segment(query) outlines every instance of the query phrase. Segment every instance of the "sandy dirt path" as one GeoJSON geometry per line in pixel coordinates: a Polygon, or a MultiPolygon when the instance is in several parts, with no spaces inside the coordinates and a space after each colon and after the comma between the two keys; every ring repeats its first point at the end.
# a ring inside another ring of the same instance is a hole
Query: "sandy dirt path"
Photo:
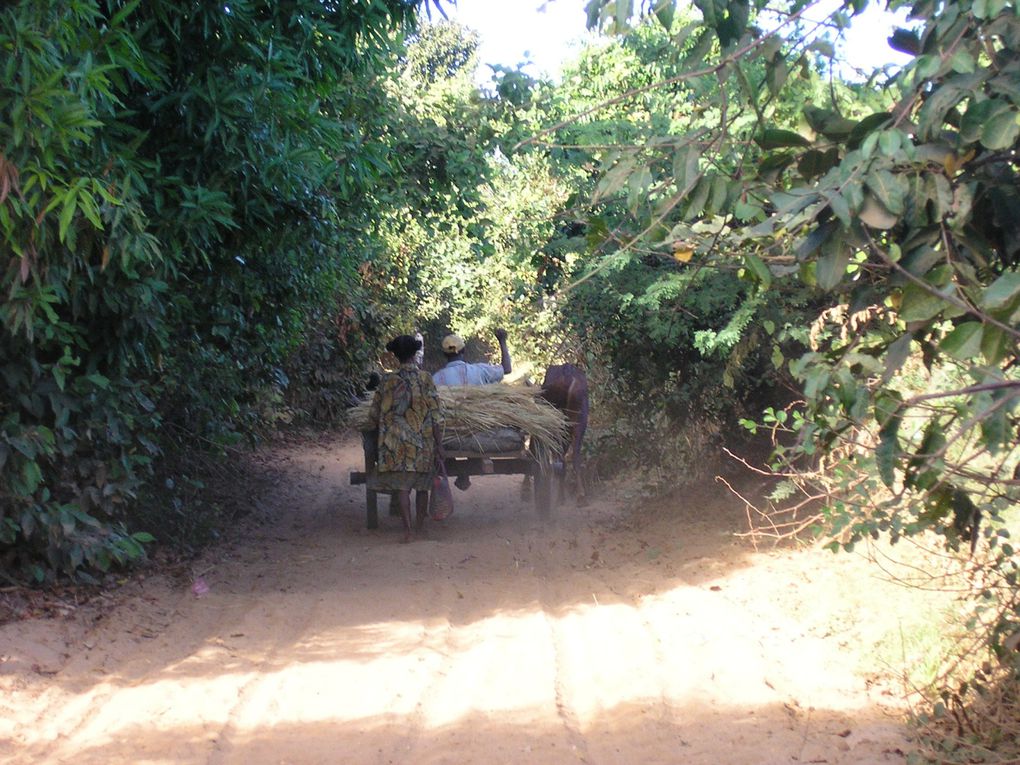
{"type": "Polygon", "coordinates": [[[560,507],[550,523],[540,522],[513,477],[479,477],[467,493],[456,492],[457,513],[410,545],[399,545],[399,520],[385,515],[377,531],[364,529],[363,490],[348,486],[348,472],[359,467],[361,450],[349,438],[334,445],[292,446],[274,453],[286,477],[261,503],[235,539],[193,564],[210,589],[198,598],[189,577],[155,575],[123,587],[116,606],[90,618],[87,607],[71,619],[12,623],[0,628],[0,763],[206,763],[213,765],[264,763],[712,763],[901,763],[908,744],[891,693],[862,666],[862,646],[881,638],[898,596],[870,575],[861,560],[814,551],[755,553],[733,533],[741,528],[744,509],[716,483],[688,492],[671,506],[650,508],[621,496],[598,498],[590,508],[560,507]]]}

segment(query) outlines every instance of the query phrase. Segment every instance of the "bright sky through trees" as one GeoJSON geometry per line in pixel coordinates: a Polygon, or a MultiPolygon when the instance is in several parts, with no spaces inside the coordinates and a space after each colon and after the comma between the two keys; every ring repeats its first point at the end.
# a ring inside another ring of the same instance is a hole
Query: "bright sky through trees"
{"type": "MultiPolygon", "coordinates": [[[[579,41],[587,36],[585,0],[516,0],[512,3],[501,0],[457,0],[456,6],[444,4],[444,9],[450,18],[479,32],[481,37],[481,62],[513,67],[526,62],[532,63],[525,71],[534,76],[544,74],[557,75],[562,63],[572,55],[579,41]]],[[[886,40],[894,25],[891,15],[882,10],[880,6],[873,5],[857,19],[846,35],[845,53],[851,64],[864,69],[886,63],[903,64],[909,59],[890,48],[886,40]]],[[[479,72],[479,81],[488,82],[491,72],[484,65],[479,72]]],[[[827,13],[820,3],[819,9],[810,16],[820,18],[827,13]]]]}
{"type": "MultiPolygon", "coordinates": [[[[456,6],[443,6],[449,17],[479,32],[481,39],[480,57],[483,64],[490,63],[513,67],[526,62],[533,64],[525,70],[534,77],[543,74],[557,75],[561,65],[573,52],[575,43],[587,36],[586,23],[585,0],[518,0],[512,3],[501,0],[457,0],[456,6]]],[[[484,65],[479,73],[479,79],[487,82],[491,73],[484,65]]]]}

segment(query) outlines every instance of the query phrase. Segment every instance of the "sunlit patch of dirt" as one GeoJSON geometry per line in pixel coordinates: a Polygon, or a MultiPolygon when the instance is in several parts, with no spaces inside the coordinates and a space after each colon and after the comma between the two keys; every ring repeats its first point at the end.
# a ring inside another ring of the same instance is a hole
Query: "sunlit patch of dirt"
{"type": "Polygon", "coordinates": [[[744,509],[720,484],[705,481],[658,505],[629,499],[604,485],[585,509],[566,502],[545,522],[520,497],[518,478],[484,476],[456,495],[456,515],[402,546],[399,520],[380,507],[380,529],[364,529],[364,492],[347,481],[362,459],[355,439],[339,435],[334,442],[292,443],[271,453],[272,465],[284,475],[232,537],[177,576],[152,575],[121,589],[116,602],[91,622],[82,608],[57,618],[21,620],[0,627],[0,763],[106,763],[442,763],[863,763],[900,762],[909,745],[894,675],[867,663],[901,613],[918,608],[911,592],[886,582],[860,557],[811,550],[755,552],[740,538],[744,509]]]}

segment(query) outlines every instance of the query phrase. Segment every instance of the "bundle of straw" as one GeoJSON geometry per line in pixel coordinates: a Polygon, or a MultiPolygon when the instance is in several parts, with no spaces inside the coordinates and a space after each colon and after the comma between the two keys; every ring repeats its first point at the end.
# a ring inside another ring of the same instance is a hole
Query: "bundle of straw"
{"type": "MultiPolygon", "coordinates": [[[[498,428],[514,428],[530,435],[532,446],[549,454],[562,456],[569,426],[567,419],[560,411],[540,397],[539,387],[520,387],[501,384],[492,385],[439,387],[439,397],[443,414],[445,435],[466,437],[498,428]]],[[[350,422],[357,430],[369,429],[368,418],[370,403],[368,398],[350,411],[350,422]]]]}

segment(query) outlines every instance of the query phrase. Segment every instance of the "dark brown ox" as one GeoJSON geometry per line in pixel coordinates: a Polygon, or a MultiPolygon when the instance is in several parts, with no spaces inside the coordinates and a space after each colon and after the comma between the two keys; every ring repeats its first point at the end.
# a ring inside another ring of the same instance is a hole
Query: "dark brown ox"
{"type": "Polygon", "coordinates": [[[589,395],[587,378],[583,370],[572,364],[549,366],[542,385],[542,397],[566,415],[570,425],[570,437],[569,452],[575,486],[579,504],[586,504],[586,492],[582,451],[582,442],[588,424],[589,410],[589,395]]]}

